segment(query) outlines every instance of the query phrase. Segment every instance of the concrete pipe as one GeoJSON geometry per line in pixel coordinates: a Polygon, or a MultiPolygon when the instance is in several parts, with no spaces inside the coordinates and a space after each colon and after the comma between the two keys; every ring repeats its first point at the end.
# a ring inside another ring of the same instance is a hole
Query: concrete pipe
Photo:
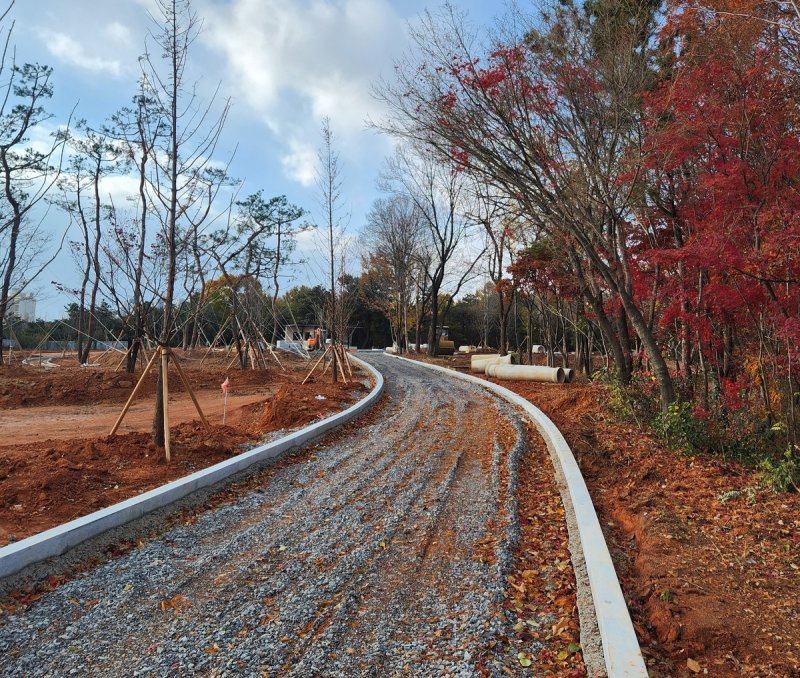
{"type": "Polygon", "coordinates": [[[574,379],[575,375],[575,371],[571,368],[563,368],[566,383],[572,383],[574,379]]]}
{"type": "Polygon", "coordinates": [[[470,361],[471,367],[471,371],[477,371],[482,374],[485,364],[481,366],[479,370],[476,370],[476,366],[491,360],[496,359],[502,357],[498,354],[473,354],[470,361]]]}
{"type": "Polygon", "coordinates": [[[475,373],[485,373],[486,369],[489,365],[500,364],[510,365],[512,361],[512,357],[510,354],[505,356],[492,356],[482,360],[473,360],[471,363],[471,371],[475,373]]]}
{"type": "Polygon", "coordinates": [[[497,379],[520,380],[555,383],[564,383],[565,379],[564,369],[560,367],[529,366],[504,364],[492,364],[486,370],[486,374],[497,379]]]}
{"type": "Polygon", "coordinates": [[[531,348],[531,352],[534,354],[545,354],[546,350],[544,346],[542,345],[532,345],[531,348]]]}

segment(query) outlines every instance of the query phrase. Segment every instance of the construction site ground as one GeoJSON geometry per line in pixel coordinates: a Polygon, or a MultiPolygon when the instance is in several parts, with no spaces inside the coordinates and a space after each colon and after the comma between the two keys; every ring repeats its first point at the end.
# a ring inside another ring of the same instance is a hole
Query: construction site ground
{"type": "Polygon", "coordinates": [[[273,361],[268,369],[240,370],[234,355],[199,352],[176,352],[211,428],[205,431],[190,398],[173,367],[170,372],[171,463],[166,463],[163,452],[150,441],[156,388],[156,373],[153,369],[115,436],[107,436],[141,374],[141,364],[134,375],[115,369],[120,358],[115,353],[104,356],[99,367],[80,367],[74,357],[51,356],[56,369],[16,363],[0,367],[0,545],[29,536],[125,499],[228,458],[252,447],[270,434],[295,429],[340,410],[362,397],[367,389],[366,376],[356,371],[356,381],[334,385],[318,371],[304,386],[300,384],[310,369],[308,361],[289,354],[279,354],[285,371],[273,361]],[[224,426],[221,384],[227,377],[231,380],[224,426]]]}
{"type": "MultiPolygon", "coordinates": [[[[603,527],[651,676],[800,676],[800,496],[796,493],[775,493],[764,486],[754,469],[710,456],[690,456],[669,449],[647,432],[617,417],[607,405],[609,398],[604,385],[594,383],[550,384],[489,379],[516,392],[544,411],[562,432],[578,460],[603,527]]],[[[469,366],[469,356],[429,358],[409,355],[465,372],[469,366]]]]}
{"type": "Polygon", "coordinates": [[[518,411],[481,389],[378,354],[365,355],[387,377],[384,395],[369,412],[322,439],[229,486],[204,502],[170,516],[162,527],[120,545],[113,558],[64,577],[52,577],[37,588],[16,591],[0,602],[0,674],[11,676],[67,675],[456,676],[538,675],[577,678],[586,674],[578,637],[574,575],[570,565],[564,510],[542,439],[527,429],[518,411]]]}

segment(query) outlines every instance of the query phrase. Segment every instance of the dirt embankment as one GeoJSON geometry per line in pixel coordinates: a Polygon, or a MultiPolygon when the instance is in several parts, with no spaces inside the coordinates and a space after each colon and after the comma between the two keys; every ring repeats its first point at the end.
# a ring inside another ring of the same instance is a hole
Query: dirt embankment
{"type": "Polygon", "coordinates": [[[590,385],[505,384],[541,407],[562,431],[578,459],[603,525],[632,613],[642,648],[654,676],[706,675],[800,676],[800,605],[796,596],[800,580],[800,498],[796,495],[779,495],[761,488],[748,468],[708,458],[689,457],[668,450],[633,426],[620,422],[608,410],[604,388],[590,385]]]}
{"type": "Polygon", "coordinates": [[[176,374],[170,374],[171,463],[166,463],[163,450],[151,443],[150,434],[155,387],[155,374],[147,382],[116,436],[107,436],[139,376],[115,371],[113,367],[82,368],[64,363],[62,367],[51,369],[23,366],[0,367],[0,545],[34,534],[143,492],[238,454],[259,442],[268,433],[300,427],[345,408],[365,394],[366,386],[359,381],[335,385],[317,375],[301,386],[309,367],[305,360],[281,356],[286,372],[273,365],[267,371],[227,369],[228,360],[186,361],[182,363],[211,427],[206,432],[188,395],[176,374]],[[225,426],[222,422],[224,404],[219,384],[228,376],[231,382],[225,426]]]}

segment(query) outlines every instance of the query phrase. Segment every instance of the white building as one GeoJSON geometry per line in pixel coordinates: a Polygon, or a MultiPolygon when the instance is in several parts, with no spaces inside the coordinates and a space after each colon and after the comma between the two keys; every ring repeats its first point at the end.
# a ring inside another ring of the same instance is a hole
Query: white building
{"type": "MultiPolygon", "coordinates": [[[[16,296],[11,303],[8,310],[8,314],[17,317],[26,322],[33,322],[36,318],[36,300],[32,293],[23,293],[16,296]]],[[[10,296],[14,295],[13,291],[10,296]]]]}

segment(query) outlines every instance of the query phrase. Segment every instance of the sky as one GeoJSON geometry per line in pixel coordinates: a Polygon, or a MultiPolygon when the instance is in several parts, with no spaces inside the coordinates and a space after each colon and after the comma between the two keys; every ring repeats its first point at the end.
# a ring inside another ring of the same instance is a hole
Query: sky
{"type": "MultiPolygon", "coordinates": [[[[225,161],[233,155],[230,173],[244,180],[242,196],[263,189],[266,196],[286,195],[289,201],[308,210],[312,219],[320,210],[315,175],[322,117],[329,116],[342,169],[342,204],[349,217],[349,231],[356,234],[378,192],[375,183],[383,161],[393,148],[391,140],[368,128],[365,120],[381,118],[381,106],[371,95],[371,86],[382,77],[391,77],[393,65],[410,48],[408,25],[426,9],[437,10],[438,0],[195,0],[193,6],[203,21],[203,29],[191,52],[187,80],[197,83],[200,94],[208,98],[218,85],[221,99],[230,97],[233,105],[214,159],[225,161]]],[[[144,52],[153,0],[16,0],[10,16],[15,22],[13,33],[17,62],[43,62],[53,67],[54,98],[46,106],[54,117],[32,135],[32,143],[41,142],[74,111],[74,116],[97,126],[132,99],[140,72],[138,57],[144,52]]],[[[64,252],[31,287],[37,298],[37,317],[59,318],[70,299],[57,292],[51,280],[68,283],[79,278],[69,253],[64,252]]],[[[488,25],[503,6],[482,0],[455,0],[475,26],[488,25]]],[[[53,209],[47,215],[47,227],[54,233],[62,232],[68,219],[53,209]]],[[[298,268],[294,282],[315,284],[313,267],[298,268]]],[[[122,178],[104,187],[112,194],[124,195],[130,185],[122,178]]],[[[304,255],[314,257],[310,241],[300,245],[304,255]]]]}

